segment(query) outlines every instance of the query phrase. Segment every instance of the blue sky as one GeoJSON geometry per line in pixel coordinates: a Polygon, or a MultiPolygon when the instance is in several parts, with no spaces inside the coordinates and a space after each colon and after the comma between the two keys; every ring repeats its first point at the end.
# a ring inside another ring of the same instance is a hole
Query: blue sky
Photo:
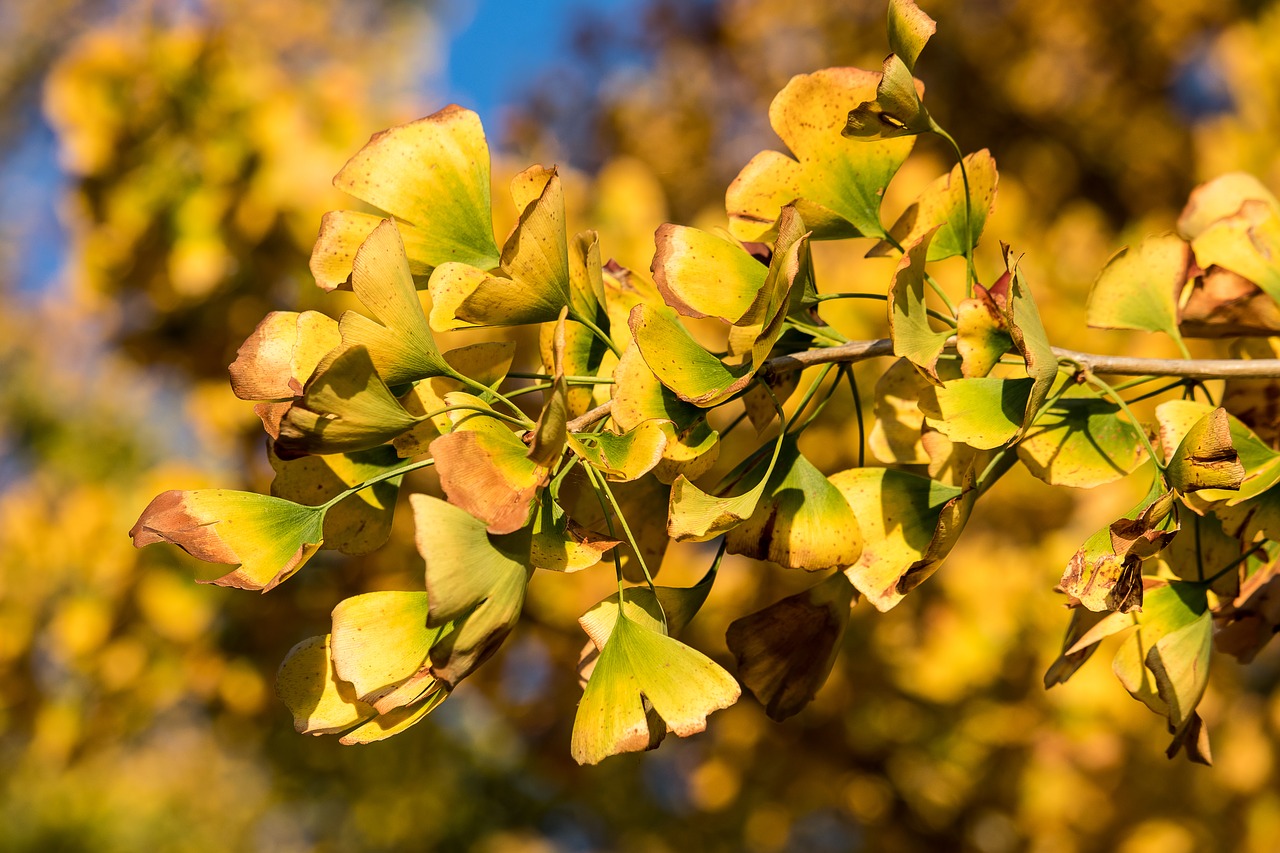
{"type": "Polygon", "coordinates": [[[502,104],[519,95],[522,86],[526,86],[558,58],[568,54],[575,20],[585,11],[638,21],[642,0],[459,0],[440,4],[449,46],[444,95],[450,100],[474,109],[487,119],[498,116],[502,104]]]}

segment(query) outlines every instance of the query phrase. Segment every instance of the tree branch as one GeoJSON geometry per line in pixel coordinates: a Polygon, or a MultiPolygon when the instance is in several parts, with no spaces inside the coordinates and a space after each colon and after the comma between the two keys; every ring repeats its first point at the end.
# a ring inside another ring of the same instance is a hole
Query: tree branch
{"type": "MultiPolygon", "coordinates": [[[[1200,380],[1215,379],[1280,379],[1280,359],[1206,359],[1198,360],[1142,358],[1094,354],[1054,347],[1053,352],[1060,362],[1074,364],[1085,373],[1139,376],[1166,376],[1200,380]]],[[[759,373],[765,376],[800,370],[812,366],[837,363],[852,363],[872,358],[894,355],[891,339],[854,341],[838,346],[817,349],[771,358],[762,367],[759,373]]],[[[580,432],[608,415],[612,404],[607,401],[568,423],[569,432],[580,432]]],[[[955,337],[947,341],[947,348],[955,348],[955,337]]]]}

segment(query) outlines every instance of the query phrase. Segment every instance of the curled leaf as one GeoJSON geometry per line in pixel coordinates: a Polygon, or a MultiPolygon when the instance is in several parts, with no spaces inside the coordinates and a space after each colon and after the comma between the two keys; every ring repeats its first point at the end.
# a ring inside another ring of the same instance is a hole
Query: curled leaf
{"type": "Polygon", "coordinates": [[[198,559],[213,563],[237,565],[233,571],[198,582],[267,592],[298,571],[322,545],[323,507],[308,507],[274,497],[245,492],[215,489],[164,492],[149,503],[129,533],[136,548],[163,541],[176,545],[198,559]]]}

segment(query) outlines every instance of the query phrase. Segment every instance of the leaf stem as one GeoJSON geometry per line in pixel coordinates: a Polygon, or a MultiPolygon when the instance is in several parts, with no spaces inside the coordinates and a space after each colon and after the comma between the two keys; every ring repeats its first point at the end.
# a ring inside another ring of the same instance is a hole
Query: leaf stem
{"type": "Polygon", "coordinates": [[[858,428],[859,439],[858,452],[858,467],[865,467],[866,436],[862,403],[854,371],[851,365],[844,365],[841,369],[845,375],[849,385],[854,407],[858,428]]]}
{"type": "Polygon", "coordinates": [[[964,255],[967,266],[967,277],[966,296],[971,298],[973,285],[977,282],[977,275],[973,257],[974,236],[972,226],[972,211],[971,190],[963,153],[955,139],[944,129],[931,120],[931,129],[949,143],[956,155],[964,187],[965,215],[964,255]]]}
{"type": "Polygon", "coordinates": [[[393,470],[382,473],[345,490],[323,504],[318,506],[326,512],[336,504],[356,493],[379,483],[402,476],[412,471],[434,465],[434,459],[427,459],[414,462],[393,470]]]}
{"type": "MultiPolygon", "coordinates": [[[[645,561],[638,542],[631,530],[629,525],[604,476],[589,465],[583,466],[597,491],[604,494],[612,508],[613,513],[622,527],[626,538],[644,575],[647,584],[657,600],[656,589],[651,573],[645,561]]],[[[659,609],[662,613],[664,632],[667,628],[666,615],[659,602],[659,609]]]]}
{"type": "Polygon", "coordinates": [[[568,317],[584,326],[589,330],[611,350],[616,355],[620,357],[622,353],[620,348],[614,342],[609,335],[593,322],[570,309],[568,317]]]}

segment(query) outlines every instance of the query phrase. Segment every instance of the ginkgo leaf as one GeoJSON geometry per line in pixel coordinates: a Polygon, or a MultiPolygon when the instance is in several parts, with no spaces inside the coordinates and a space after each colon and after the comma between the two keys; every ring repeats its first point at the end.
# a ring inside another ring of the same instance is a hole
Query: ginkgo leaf
{"type": "Polygon", "coordinates": [[[345,734],[339,739],[339,743],[345,745],[366,744],[381,741],[401,733],[424,719],[448,697],[451,689],[446,685],[438,683],[413,704],[397,708],[368,720],[345,734]]]}
{"type": "Polygon", "coordinates": [[[510,555],[527,555],[527,562],[532,568],[569,573],[589,568],[599,563],[603,556],[622,544],[620,540],[601,535],[570,520],[548,493],[544,492],[534,519],[528,527],[514,533],[495,538],[495,543],[501,551],[510,555]]]}
{"type": "MultiPolygon", "coordinates": [[[[415,383],[413,387],[400,401],[407,412],[417,420],[415,426],[393,439],[391,443],[401,458],[427,454],[431,442],[452,429],[452,422],[447,413],[441,411],[449,406],[445,398],[449,393],[461,391],[466,387],[460,380],[450,377],[437,377],[415,383]]],[[[444,359],[457,374],[468,377],[481,385],[492,387],[501,382],[508,373],[515,354],[516,346],[514,341],[489,341],[464,346],[444,352],[444,359]]]]}
{"type": "Polygon", "coordinates": [[[1266,201],[1253,199],[1244,202],[1236,213],[1215,222],[1193,239],[1192,244],[1197,264],[1204,269],[1216,266],[1229,270],[1254,283],[1274,300],[1280,301],[1280,210],[1266,201]]]}
{"type": "Polygon", "coordinates": [[[460,263],[442,264],[431,276],[430,287],[433,303],[430,318],[430,326],[438,331],[475,326],[503,326],[553,322],[570,302],[570,277],[562,184],[556,170],[534,166],[512,179],[512,195],[521,214],[515,229],[502,250],[499,275],[491,274],[485,269],[460,263]]]}
{"type": "Polygon", "coordinates": [[[919,408],[920,393],[930,384],[908,359],[899,358],[881,375],[876,384],[873,410],[876,420],[868,437],[868,446],[877,460],[887,464],[929,464],[930,458],[921,441],[925,415],[919,408]]]}
{"type": "Polygon", "coordinates": [[[920,403],[927,424],[954,442],[962,442],[978,449],[996,449],[1010,442],[1021,429],[1033,383],[1029,378],[1004,379],[991,377],[953,379],[922,393],[920,403]]]}
{"type": "Polygon", "coordinates": [[[163,541],[176,545],[196,558],[206,562],[239,566],[232,571],[213,578],[198,578],[199,582],[245,589],[269,591],[298,571],[321,546],[324,508],[304,506],[274,497],[252,493],[218,489],[188,491],[170,490],[159,495],[148,504],[129,533],[136,548],[163,541]]]}
{"type": "MultiPolygon", "coordinates": [[[[1006,323],[1015,346],[1023,357],[1027,374],[1034,380],[1028,399],[1023,421],[1024,429],[1032,423],[1048,395],[1058,375],[1058,361],[1050,344],[1037,307],[1015,262],[1009,268],[1006,291],[1002,292],[993,287],[992,294],[1006,305],[1006,323]]],[[[1010,261],[1006,252],[1006,265],[1010,261]]]]}
{"type": "Polygon", "coordinates": [[[294,312],[270,312],[259,324],[238,350],[236,359],[229,368],[233,392],[241,399],[260,401],[253,409],[261,419],[267,432],[273,439],[278,438],[280,423],[295,396],[302,394],[307,381],[326,355],[342,343],[337,321],[316,311],[294,312]]]}
{"type": "Polygon", "coordinates": [[[310,380],[304,393],[290,408],[281,422],[275,450],[281,458],[294,458],[307,454],[332,454],[365,450],[388,442],[413,427],[419,420],[408,413],[392,394],[376,371],[365,347],[356,347],[343,353],[310,380]]]}
{"type": "Polygon", "coordinates": [[[906,358],[934,379],[938,379],[936,367],[937,360],[951,334],[950,330],[934,330],[930,324],[925,303],[925,263],[929,244],[935,232],[930,231],[923,234],[916,243],[908,246],[895,271],[888,290],[888,310],[890,331],[895,355],[906,358]]]}
{"type": "Polygon", "coordinates": [[[887,611],[897,604],[907,592],[935,570],[963,527],[972,503],[971,492],[912,474],[891,469],[861,468],[836,473],[829,478],[852,507],[863,539],[863,550],[858,562],[844,570],[851,582],[878,610],[887,611]]]}
{"type": "Polygon", "coordinates": [[[1215,223],[1236,214],[1247,200],[1260,200],[1280,214],[1280,201],[1255,176],[1241,172],[1235,172],[1220,175],[1192,190],[1177,223],[1177,232],[1188,241],[1196,238],[1215,223]]]}
{"type": "Polygon", "coordinates": [[[726,636],[728,647],[737,660],[739,675],[743,683],[764,706],[769,717],[779,722],[797,713],[812,700],[826,681],[837,657],[857,592],[844,573],[837,572],[821,583],[731,623],[726,636]]]}
{"type": "Polygon", "coordinates": [[[1093,327],[1116,329],[1132,329],[1165,333],[1175,340],[1181,340],[1176,299],[1183,287],[1194,264],[1194,259],[1189,244],[1172,233],[1145,239],[1136,250],[1125,249],[1113,256],[1096,280],[1090,293],[1088,305],[1088,322],[1093,327]]]}
{"type": "Polygon", "coordinates": [[[1219,407],[1206,414],[1192,425],[1170,457],[1165,469],[1170,486],[1183,494],[1203,489],[1239,489],[1245,473],[1231,439],[1227,411],[1219,407]]]}
{"type": "Polygon", "coordinates": [[[340,321],[340,330],[344,347],[364,346],[376,370],[389,387],[428,377],[450,375],[453,370],[438,349],[414,284],[398,229],[392,220],[384,220],[369,236],[356,252],[351,277],[351,288],[364,306],[372,313],[373,319],[352,311],[345,312],[340,321]]]}
{"type": "Polygon", "coordinates": [[[568,403],[568,389],[563,366],[566,336],[566,318],[568,310],[567,306],[562,310],[558,320],[553,327],[554,347],[555,353],[551,387],[547,390],[543,409],[528,437],[528,458],[537,465],[546,468],[553,467],[563,454],[568,436],[567,427],[569,418],[568,403]]]}
{"type": "Polygon", "coordinates": [[[429,654],[432,674],[447,685],[454,686],[497,650],[520,616],[531,568],[497,547],[487,534],[485,522],[446,502],[417,493],[409,497],[415,516],[415,542],[426,563],[426,586],[428,598],[427,627],[437,627],[452,623],[432,646],[429,654]]]}
{"type": "Polygon", "coordinates": [[[766,465],[761,461],[736,473],[738,480],[733,486],[747,486],[745,490],[731,496],[708,495],[682,475],[672,484],[667,526],[669,537],[678,541],[707,541],[736,527],[754,514],[781,454],[784,436],[780,435],[773,454],[766,465]]]}
{"type": "Polygon", "coordinates": [[[525,526],[536,502],[538,490],[546,483],[550,472],[528,457],[529,448],[501,421],[486,414],[484,403],[472,395],[456,392],[445,396],[450,405],[470,405],[483,410],[479,412],[453,412],[454,431],[431,442],[430,449],[443,489],[450,503],[485,521],[490,532],[497,534],[511,533],[525,526]]]}
{"type": "MultiPolygon", "coordinates": [[[[487,269],[497,266],[499,255],[492,233],[489,153],[480,120],[475,113],[452,104],[431,116],[375,134],[335,177],[334,186],[395,217],[403,231],[411,273],[422,284],[433,268],[450,261],[487,269]]],[[[311,260],[311,271],[322,288],[332,290],[348,282],[357,248],[378,225],[382,217],[344,211],[326,213],[311,260]]]]}
{"type": "Polygon", "coordinates": [[[751,306],[766,277],[767,268],[734,241],[694,228],[664,223],[655,234],[656,249],[652,265],[654,281],[666,304],[687,317],[715,317],[731,323],[742,317],[751,306]]]}
{"type": "MultiPolygon", "coordinates": [[[[292,460],[283,460],[270,451],[267,457],[276,475],[271,486],[271,494],[289,501],[313,506],[325,503],[350,488],[395,469],[404,463],[391,447],[380,447],[348,454],[304,457],[292,460]]],[[[326,511],[323,528],[325,548],[335,548],[349,555],[367,554],[381,547],[388,539],[400,481],[399,476],[383,480],[340,501],[326,511]]]]}
{"type": "Polygon", "coordinates": [[[969,207],[966,213],[966,186],[963,182],[959,163],[948,173],[933,181],[903,213],[888,231],[895,242],[884,239],[867,252],[867,257],[888,257],[897,253],[895,246],[911,246],[925,234],[936,229],[928,248],[927,261],[932,262],[964,254],[977,244],[995,200],[998,180],[996,165],[988,150],[983,149],[964,158],[969,180],[968,187],[969,207]],[[966,247],[966,227],[969,235],[966,247]]]}
{"type": "Polygon", "coordinates": [[[1013,346],[1006,319],[988,289],[980,284],[975,284],[973,296],[961,301],[956,307],[956,349],[961,358],[962,375],[967,378],[985,377],[1013,346]]]}
{"type": "Polygon", "coordinates": [[[1116,480],[1135,470],[1146,458],[1138,426],[1123,416],[1117,405],[1083,387],[1068,389],[1040,415],[1028,429],[1017,446],[1018,457],[1033,475],[1050,485],[1089,488],[1116,480]]]}
{"type": "Polygon", "coordinates": [[[594,764],[611,755],[650,748],[662,735],[651,733],[651,721],[645,711],[646,700],[668,730],[682,737],[705,730],[707,715],[735,703],[741,693],[737,683],[727,672],[699,652],[659,632],[646,628],[620,614],[593,670],[576,715],[572,741],[572,756],[581,764],[594,764]]]}
{"type": "Polygon", "coordinates": [[[1160,697],[1158,682],[1147,664],[1149,653],[1163,638],[1197,621],[1206,611],[1208,606],[1204,588],[1198,585],[1174,581],[1154,581],[1149,583],[1144,593],[1142,610],[1128,615],[1138,627],[1119,647],[1113,660],[1113,671],[1129,693],[1159,714],[1169,714],[1169,705],[1160,697]]]}
{"type": "Polygon", "coordinates": [[[293,715],[295,730],[303,734],[321,735],[338,733],[349,729],[375,716],[376,709],[359,700],[355,688],[347,682],[338,679],[333,670],[329,634],[309,638],[298,643],[287,654],[279,669],[276,679],[276,693],[293,715]]]}
{"type": "Polygon", "coordinates": [[[885,140],[914,135],[931,131],[934,127],[933,121],[922,104],[923,86],[912,77],[912,71],[900,56],[891,53],[884,61],[874,98],[863,101],[849,111],[842,135],[862,140],[885,140]]]}
{"type": "Polygon", "coordinates": [[[237,351],[237,358],[229,367],[232,390],[239,399],[259,401],[288,400],[302,393],[305,382],[326,354],[341,343],[337,322],[320,312],[273,311],[267,314],[237,351]]]}
{"type": "Polygon", "coordinates": [[[650,420],[641,423],[623,434],[606,432],[571,434],[568,439],[569,445],[575,454],[610,480],[617,481],[628,481],[637,479],[650,471],[661,461],[667,440],[667,429],[669,422],[650,420]]]}
{"type": "Polygon", "coordinates": [[[880,75],[854,68],[834,68],[794,77],[774,99],[769,110],[770,124],[795,158],[776,151],[760,152],[745,166],[729,187],[725,198],[732,234],[740,240],[765,241],[772,238],[782,208],[793,201],[814,239],[833,239],[854,236],[881,236],[884,232],[879,213],[885,188],[911,151],[913,139],[850,145],[839,137],[848,112],[874,96],[880,75]]]}
{"type": "Polygon", "coordinates": [[[924,46],[936,31],[936,22],[920,9],[913,0],[890,0],[888,7],[888,37],[891,51],[900,57],[909,70],[914,71],[916,61],[924,46]]]}
{"type": "Polygon", "coordinates": [[[812,571],[851,564],[860,557],[862,542],[854,512],[838,489],[799,451],[795,440],[785,438],[776,463],[752,513],[743,522],[726,533],[726,547],[729,552],[777,563],[785,567],[812,571]]]}
{"type": "Polygon", "coordinates": [[[714,407],[742,389],[751,381],[754,370],[750,363],[738,366],[728,366],[698,344],[680,322],[675,312],[669,308],[640,303],[633,309],[629,323],[634,341],[650,370],[681,399],[701,407],[714,407]]]}
{"type": "Polygon", "coordinates": [[[381,714],[412,703],[435,686],[427,654],[443,632],[441,627],[428,628],[428,593],[409,591],[381,591],[368,593],[343,600],[333,609],[330,645],[334,669],[338,678],[352,685],[360,701],[372,706],[381,714]]]}
{"type": "Polygon", "coordinates": [[[1090,536],[1071,558],[1059,584],[1059,589],[1077,599],[1089,610],[1129,612],[1143,607],[1143,585],[1140,566],[1142,560],[1152,556],[1165,547],[1178,531],[1176,517],[1172,516],[1173,494],[1165,491],[1157,480],[1148,496],[1130,513],[1090,536]]]}

